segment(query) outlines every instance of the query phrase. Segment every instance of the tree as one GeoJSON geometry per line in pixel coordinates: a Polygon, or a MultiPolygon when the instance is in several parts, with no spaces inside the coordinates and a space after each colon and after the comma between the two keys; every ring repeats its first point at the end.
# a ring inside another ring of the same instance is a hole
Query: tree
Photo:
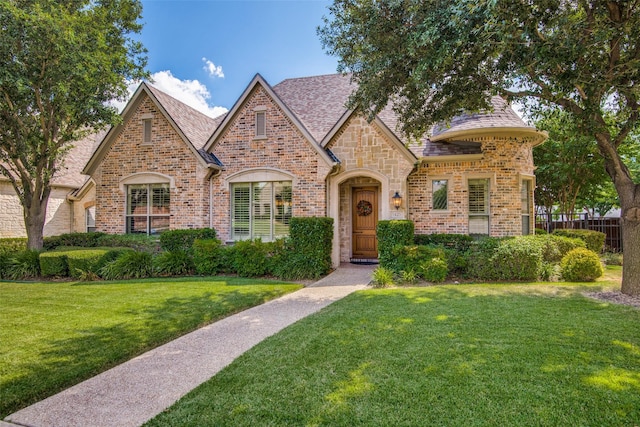
{"type": "Polygon", "coordinates": [[[29,248],[41,249],[43,242],[43,231],[52,180],[64,165],[64,158],[75,142],[88,134],[108,125],[117,123],[119,117],[114,107],[108,106],[107,102],[116,99],[123,99],[127,94],[126,80],[145,77],[146,50],[130,36],[140,31],[141,4],[136,0],[0,0],[0,125],[0,173],[9,179],[22,205],[29,248]]]}
{"type": "Polygon", "coordinates": [[[577,129],[575,122],[569,114],[559,109],[548,109],[539,113],[536,119],[536,127],[548,131],[549,137],[545,143],[534,148],[533,153],[536,166],[536,182],[535,197],[545,208],[548,216],[557,205],[560,212],[567,215],[562,219],[568,221],[567,226],[572,224],[576,208],[583,208],[582,202],[588,200],[590,195],[594,195],[602,182],[607,180],[602,158],[597,156],[597,147],[592,136],[581,134],[577,129]]]}
{"type": "Polygon", "coordinates": [[[426,133],[433,123],[447,120],[465,110],[476,111],[489,108],[490,95],[499,94],[511,101],[520,99],[528,110],[552,106],[559,107],[574,117],[581,133],[592,137],[620,199],[622,214],[625,261],[621,292],[640,296],[640,185],[634,181],[620,154],[628,135],[638,128],[640,90],[638,84],[640,65],[640,5],[637,1],[609,0],[335,0],[331,7],[332,19],[326,18],[318,33],[327,51],[339,57],[339,71],[350,71],[359,88],[350,96],[349,107],[360,109],[371,118],[391,101],[407,135],[417,136],[426,133]]]}

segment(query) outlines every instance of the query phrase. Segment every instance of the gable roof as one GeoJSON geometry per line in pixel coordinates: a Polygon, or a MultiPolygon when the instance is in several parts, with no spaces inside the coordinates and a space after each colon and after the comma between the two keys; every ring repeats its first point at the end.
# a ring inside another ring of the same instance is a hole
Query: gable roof
{"type": "Polygon", "coordinates": [[[264,89],[268,96],[274,101],[287,117],[302,134],[312,147],[328,165],[332,166],[336,163],[332,154],[331,155],[319,145],[316,139],[298,117],[278,95],[260,74],[256,74],[243,93],[222,121],[208,141],[203,147],[205,151],[210,152],[214,146],[217,140],[226,130],[240,111],[242,107],[251,94],[258,86],[264,89]]]}
{"type": "Polygon", "coordinates": [[[220,169],[223,165],[215,156],[202,149],[209,136],[222,120],[223,116],[214,119],[209,117],[143,81],[127,104],[121,115],[123,122],[110,129],[85,166],[83,173],[91,175],[115,140],[119,132],[132,117],[145,95],[149,97],[158,109],[174,128],[198,159],[206,166],[215,169],[220,169]]]}

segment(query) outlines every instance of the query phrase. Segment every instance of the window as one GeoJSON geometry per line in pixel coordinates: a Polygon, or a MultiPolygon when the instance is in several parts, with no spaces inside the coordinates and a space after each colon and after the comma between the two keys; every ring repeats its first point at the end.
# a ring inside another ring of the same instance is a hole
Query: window
{"type": "Polygon", "coordinates": [[[433,210],[448,210],[448,180],[442,179],[444,180],[432,180],[432,206],[433,210]]]}
{"type": "Polygon", "coordinates": [[[96,230],[95,217],[95,206],[92,206],[85,209],[85,218],[86,232],[95,232],[96,230]]]}
{"type": "Polygon", "coordinates": [[[522,234],[525,235],[531,234],[531,226],[530,219],[531,221],[532,203],[531,190],[532,184],[531,180],[522,180],[521,184],[521,198],[522,220],[522,234]]]}
{"type": "Polygon", "coordinates": [[[233,183],[231,187],[231,206],[232,240],[242,240],[259,238],[265,241],[272,241],[288,235],[292,208],[291,198],[292,190],[291,182],[274,182],[233,183]]]}
{"type": "Polygon", "coordinates": [[[147,144],[152,142],[152,120],[150,119],[144,119],[143,121],[142,119],[143,125],[143,143],[147,144]]]}
{"type": "Polygon", "coordinates": [[[469,235],[489,235],[489,179],[473,179],[468,181],[469,211],[469,235]]]}
{"type": "Polygon", "coordinates": [[[127,185],[126,233],[157,234],[169,229],[170,215],[170,194],[169,183],[165,184],[137,184],[127,185]]]}
{"type": "Polygon", "coordinates": [[[266,112],[264,111],[257,111],[256,114],[256,132],[255,137],[260,138],[266,137],[266,112]]]}

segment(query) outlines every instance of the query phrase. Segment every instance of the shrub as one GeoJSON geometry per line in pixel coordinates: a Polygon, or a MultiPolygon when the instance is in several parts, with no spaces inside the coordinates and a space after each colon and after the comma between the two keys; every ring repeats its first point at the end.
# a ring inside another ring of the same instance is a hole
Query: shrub
{"type": "Polygon", "coordinates": [[[182,250],[172,250],[163,252],[154,258],[154,269],[157,274],[164,276],[184,276],[193,274],[195,267],[193,259],[189,252],[182,250]]]}
{"type": "Polygon", "coordinates": [[[0,252],[0,279],[4,279],[9,278],[9,270],[11,265],[13,261],[14,253],[6,252],[0,252]]]}
{"type": "Polygon", "coordinates": [[[151,253],[145,252],[132,251],[123,253],[113,261],[110,262],[100,269],[100,276],[107,280],[116,280],[152,277],[153,273],[153,257],[151,253]]]}
{"type": "Polygon", "coordinates": [[[413,244],[414,238],[414,225],[412,221],[408,220],[382,220],[377,223],[376,233],[378,241],[378,247],[380,266],[386,268],[393,270],[398,271],[393,254],[394,247],[399,246],[408,246],[413,244]]]}
{"type": "Polygon", "coordinates": [[[541,270],[543,258],[542,252],[542,244],[539,239],[531,238],[528,236],[518,236],[513,238],[501,240],[491,259],[491,263],[497,274],[497,279],[506,280],[536,280],[541,270]]]}
{"type": "Polygon", "coordinates": [[[62,246],[69,247],[95,247],[100,246],[99,241],[101,237],[106,235],[106,233],[98,232],[83,233],[77,232],[75,233],[68,233],[56,236],[52,236],[44,238],[43,247],[44,249],[49,250],[55,249],[62,246]]]}
{"type": "Polygon", "coordinates": [[[465,275],[468,277],[483,280],[496,280],[499,278],[498,274],[493,265],[493,257],[502,239],[491,237],[483,237],[476,241],[474,241],[470,248],[468,255],[469,260],[467,270],[465,275]]]}
{"type": "Polygon", "coordinates": [[[602,259],[605,264],[608,265],[622,266],[623,264],[623,254],[621,253],[607,252],[602,255],[602,259]]]}
{"type": "Polygon", "coordinates": [[[374,288],[380,288],[390,286],[394,284],[394,278],[393,271],[387,268],[379,266],[373,271],[372,276],[372,284],[374,288]]]}
{"type": "Polygon", "coordinates": [[[578,248],[569,252],[562,260],[560,265],[561,275],[564,280],[572,282],[592,281],[602,276],[604,271],[597,254],[589,249],[578,248]]]}
{"type": "Polygon", "coordinates": [[[234,267],[238,275],[242,277],[257,277],[267,275],[269,264],[267,257],[268,252],[267,247],[260,239],[253,240],[239,241],[234,244],[234,257],[233,261],[234,267]]]}
{"type": "Polygon", "coordinates": [[[39,258],[40,266],[42,275],[46,277],[64,277],[68,276],[69,272],[67,258],[67,251],[51,251],[49,252],[40,253],[39,258]]]}
{"type": "Polygon", "coordinates": [[[537,235],[546,235],[549,233],[545,230],[540,228],[535,228],[534,230],[534,234],[537,235]]]}
{"type": "Polygon", "coordinates": [[[8,260],[8,268],[5,274],[6,278],[14,280],[25,279],[37,277],[40,275],[39,255],[41,254],[36,250],[23,250],[12,255],[8,260]]]}
{"type": "Polygon", "coordinates": [[[234,262],[235,258],[235,254],[236,248],[233,245],[229,246],[220,246],[220,272],[228,274],[235,274],[237,273],[234,262]]]}
{"type": "Polygon", "coordinates": [[[397,245],[391,251],[394,260],[393,267],[387,267],[396,273],[409,270],[420,271],[420,266],[423,261],[433,258],[440,258],[444,259],[444,251],[442,248],[418,245],[404,246],[397,245]]]}
{"type": "Polygon", "coordinates": [[[0,253],[7,252],[11,252],[16,253],[14,252],[22,251],[27,249],[27,238],[0,238],[0,253]]]}
{"type": "Polygon", "coordinates": [[[606,237],[605,234],[600,232],[591,230],[575,229],[555,229],[552,234],[557,235],[574,238],[578,238],[584,241],[588,249],[594,252],[599,253],[603,250],[606,237]]]}
{"type": "Polygon", "coordinates": [[[223,257],[220,239],[196,239],[193,244],[193,259],[195,266],[196,272],[201,275],[216,275],[222,270],[223,257]]]}
{"type": "Polygon", "coordinates": [[[332,267],[331,256],[333,233],[333,219],[325,217],[311,217],[301,218],[295,217],[290,219],[290,234],[288,239],[273,246],[270,267],[270,271],[276,276],[287,279],[316,279],[328,273],[332,267]]]}
{"type": "Polygon", "coordinates": [[[193,244],[196,239],[213,239],[217,238],[215,229],[209,228],[203,228],[199,229],[187,229],[169,230],[160,234],[160,246],[163,251],[191,251],[193,244]]]}
{"type": "Polygon", "coordinates": [[[422,245],[437,245],[447,249],[451,249],[460,252],[464,252],[468,250],[474,241],[473,237],[468,235],[456,234],[429,234],[427,235],[415,235],[414,240],[415,244],[422,245]]]}
{"type": "Polygon", "coordinates": [[[68,268],[68,273],[70,277],[82,280],[95,280],[99,275],[100,270],[108,263],[115,260],[122,254],[126,252],[132,252],[132,248],[93,248],[91,249],[79,249],[68,251],[66,257],[68,268]]]}
{"type": "Polygon", "coordinates": [[[409,270],[407,271],[401,271],[400,273],[401,281],[404,283],[409,284],[413,284],[417,281],[418,277],[417,273],[413,270],[409,270]]]}
{"type": "Polygon", "coordinates": [[[443,259],[439,258],[432,258],[424,261],[420,265],[420,269],[422,276],[426,281],[436,283],[443,282],[446,278],[448,274],[448,270],[447,263],[443,259]]]}
{"type": "Polygon", "coordinates": [[[142,251],[152,253],[156,253],[160,252],[160,248],[157,236],[149,236],[145,234],[105,234],[97,239],[97,246],[102,247],[124,247],[133,249],[136,251],[142,251]]]}

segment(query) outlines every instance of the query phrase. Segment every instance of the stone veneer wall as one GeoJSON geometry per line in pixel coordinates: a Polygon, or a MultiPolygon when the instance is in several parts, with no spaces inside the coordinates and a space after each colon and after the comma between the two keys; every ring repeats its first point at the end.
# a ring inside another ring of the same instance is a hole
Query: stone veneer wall
{"type": "MultiPolygon", "coordinates": [[[[445,162],[424,164],[408,178],[409,200],[409,219],[414,220],[416,233],[425,234],[439,233],[468,234],[468,204],[467,179],[490,177],[489,200],[490,198],[489,224],[491,236],[522,235],[522,217],[520,192],[522,179],[533,178],[534,168],[531,143],[519,141],[509,138],[492,138],[482,140],[483,159],[475,161],[445,162]],[[448,179],[448,211],[432,211],[432,179],[448,179]]],[[[530,229],[533,230],[533,206],[530,215],[530,229]]],[[[531,199],[533,202],[533,184],[531,190],[531,199]]]]}
{"type": "Polygon", "coordinates": [[[134,173],[151,172],[164,174],[173,177],[175,184],[170,193],[170,229],[197,228],[209,226],[209,201],[207,170],[169,122],[146,95],[130,119],[124,126],[92,177],[96,183],[96,223],[97,231],[118,234],[125,233],[125,214],[126,194],[120,190],[120,181],[134,173]],[[142,120],[144,114],[153,114],[152,125],[152,144],[142,144],[143,128],[142,120]]]}
{"type": "Polygon", "coordinates": [[[212,224],[223,241],[230,240],[230,184],[227,180],[231,175],[257,168],[267,168],[283,171],[294,176],[292,191],[292,215],[296,217],[326,216],[326,187],[325,180],[331,168],[311,145],[316,142],[309,142],[273,100],[268,95],[262,87],[257,86],[247,99],[225,132],[221,135],[211,151],[218,157],[225,166],[225,170],[211,180],[213,205],[212,224]],[[255,111],[266,107],[266,138],[255,138],[255,111]]]}
{"type": "Polygon", "coordinates": [[[75,200],[73,204],[73,232],[86,232],[86,209],[96,204],[96,195],[95,186],[87,190],[81,200],[75,200]]]}
{"type": "MultiPolygon", "coordinates": [[[[6,181],[0,181],[0,238],[19,237],[26,237],[26,232],[24,224],[23,208],[11,184],[6,181]]],[[[48,204],[44,230],[44,236],[50,236],[68,233],[71,231],[71,205],[66,200],[67,195],[70,193],[71,189],[63,187],[53,187],[48,204]]]]}
{"type": "Polygon", "coordinates": [[[338,229],[340,242],[340,262],[349,262],[352,253],[351,204],[351,189],[355,186],[366,186],[370,184],[379,188],[379,220],[390,219],[392,214],[404,217],[404,207],[399,211],[392,210],[390,206],[392,196],[397,191],[404,195],[407,193],[406,180],[414,166],[414,160],[402,154],[399,147],[391,141],[380,130],[376,125],[368,123],[363,117],[354,115],[339,134],[327,145],[341,161],[341,173],[334,178],[340,181],[340,176],[355,171],[360,171],[359,176],[353,177],[340,183],[340,204],[339,225],[338,229]],[[378,173],[386,178],[388,183],[381,183],[377,178],[378,173]]]}

